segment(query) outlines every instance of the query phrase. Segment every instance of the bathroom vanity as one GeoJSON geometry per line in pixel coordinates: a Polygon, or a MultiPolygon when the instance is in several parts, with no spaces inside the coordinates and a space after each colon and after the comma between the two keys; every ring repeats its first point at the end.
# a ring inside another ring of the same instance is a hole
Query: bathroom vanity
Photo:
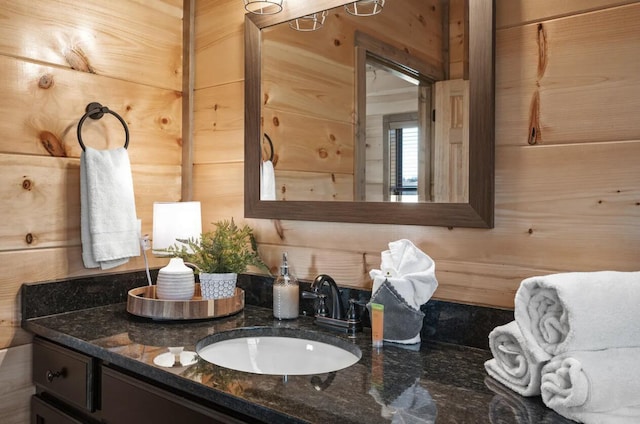
{"type": "Polygon", "coordinates": [[[539,398],[526,399],[502,388],[486,375],[483,363],[492,356],[488,350],[427,340],[416,350],[386,344],[380,351],[372,350],[368,328],[351,339],[338,333],[329,333],[356,345],[362,351],[362,358],[355,364],[342,370],[316,375],[263,375],[231,370],[194,358],[193,352],[198,341],[212,335],[241,328],[253,327],[297,329],[319,334],[329,331],[316,326],[310,316],[290,321],[275,320],[270,309],[251,304],[252,293],[247,297],[248,303],[244,310],[232,316],[210,320],[175,322],[154,321],[130,315],[126,310],[126,304],[116,298],[94,300],[96,283],[84,281],[30,285],[23,286],[23,328],[35,334],[33,374],[38,393],[33,397],[32,423],[63,423],[89,422],[118,423],[130,422],[169,423],[180,417],[180,422],[235,423],[247,422],[284,423],[378,423],[401,422],[432,423],[534,422],[539,423],[570,423],[543,405],[539,398]],[[54,291],[57,284],[74,305],[67,312],[54,295],[47,295],[52,308],[44,307],[43,291],[54,291]],[[177,362],[168,349],[179,346],[184,349],[177,362]],[[91,307],[83,309],[79,307],[83,302],[91,307]]]}

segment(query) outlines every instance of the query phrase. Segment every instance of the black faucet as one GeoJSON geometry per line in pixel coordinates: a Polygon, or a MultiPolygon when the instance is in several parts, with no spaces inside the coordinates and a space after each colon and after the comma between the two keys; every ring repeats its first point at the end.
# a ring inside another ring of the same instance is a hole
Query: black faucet
{"type": "Polygon", "coordinates": [[[325,274],[320,274],[314,280],[311,285],[311,292],[303,292],[301,297],[317,299],[317,303],[315,316],[316,320],[316,324],[333,329],[344,331],[352,334],[363,329],[355,307],[356,301],[349,299],[350,305],[349,312],[345,313],[345,309],[341,299],[340,291],[333,278],[325,274]],[[329,294],[324,293],[322,290],[326,284],[329,288],[329,294]],[[328,296],[331,307],[328,312],[326,302],[328,296]]]}
{"type": "Polygon", "coordinates": [[[311,285],[311,290],[317,295],[321,293],[322,287],[326,284],[328,284],[330,292],[329,299],[331,305],[330,314],[332,319],[337,319],[341,320],[344,319],[345,315],[344,307],[342,303],[338,287],[333,278],[325,274],[320,274],[315,279],[311,285]]]}

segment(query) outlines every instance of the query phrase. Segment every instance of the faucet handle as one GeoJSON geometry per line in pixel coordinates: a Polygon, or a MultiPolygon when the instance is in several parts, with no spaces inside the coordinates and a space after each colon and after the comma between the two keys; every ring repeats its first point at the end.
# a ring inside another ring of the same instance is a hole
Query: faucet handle
{"type": "Polygon", "coordinates": [[[326,300],[327,296],[324,294],[319,293],[317,296],[318,300],[318,306],[316,312],[316,316],[327,317],[329,314],[328,309],[326,304],[326,300]]]}
{"type": "Polygon", "coordinates": [[[360,311],[358,307],[362,308],[366,308],[366,302],[360,301],[356,299],[352,298],[348,299],[349,305],[347,316],[347,321],[360,321],[360,315],[361,317],[360,311]]]}
{"type": "Polygon", "coordinates": [[[327,294],[322,293],[318,292],[314,292],[302,291],[302,297],[306,299],[317,299],[317,304],[316,311],[315,315],[325,317],[329,315],[328,309],[326,303],[327,294]]]}

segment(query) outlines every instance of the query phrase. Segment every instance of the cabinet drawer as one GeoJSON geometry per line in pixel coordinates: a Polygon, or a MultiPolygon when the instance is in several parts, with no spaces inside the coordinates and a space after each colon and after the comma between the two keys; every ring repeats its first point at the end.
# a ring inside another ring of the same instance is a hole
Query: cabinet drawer
{"type": "Polygon", "coordinates": [[[84,355],[36,337],[33,344],[33,380],[40,391],[46,392],[77,407],[90,412],[95,411],[95,397],[94,392],[95,366],[94,359],[84,355]]]}
{"type": "Polygon", "coordinates": [[[170,424],[180,423],[199,424],[239,424],[248,422],[227,415],[223,412],[204,407],[167,391],[150,385],[102,365],[101,386],[101,422],[108,424],[137,423],[170,424]]]}
{"type": "Polygon", "coordinates": [[[31,424],[82,424],[84,423],[70,416],[36,396],[32,396],[31,405],[31,424]]]}

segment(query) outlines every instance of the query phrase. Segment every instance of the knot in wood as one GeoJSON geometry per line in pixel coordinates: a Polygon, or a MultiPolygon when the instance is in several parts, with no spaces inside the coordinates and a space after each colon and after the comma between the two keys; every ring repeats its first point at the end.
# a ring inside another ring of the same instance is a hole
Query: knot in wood
{"type": "Polygon", "coordinates": [[[38,86],[43,89],[48,89],[52,87],[54,82],[53,76],[50,74],[46,74],[42,76],[41,76],[38,83],[38,86]]]}
{"type": "Polygon", "coordinates": [[[33,186],[33,184],[31,180],[29,179],[24,179],[22,183],[22,188],[30,191],[33,186]]]}
{"type": "Polygon", "coordinates": [[[318,151],[319,157],[323,159],[326,159],[328,157],[328,153],[326,149],[324,148],[320,148],[318,151]]]}
{"type": "Polygon", "coordinates": [[[25,235],[25,240],[27,244],[32,244],[34,240],[34,236],[30,233],[29,233],[25,235]]]}

